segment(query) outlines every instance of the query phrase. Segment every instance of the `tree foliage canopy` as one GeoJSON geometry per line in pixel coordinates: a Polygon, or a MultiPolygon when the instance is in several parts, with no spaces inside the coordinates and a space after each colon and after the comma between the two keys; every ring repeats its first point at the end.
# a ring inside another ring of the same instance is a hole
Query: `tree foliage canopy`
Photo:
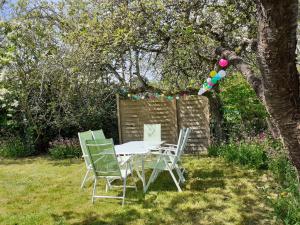
{"type": "Polygon", "coordinates": [[[2,104],[1,112],[3,116],[2,123],[6,130],[17,129],[24,137],[30,132],[34,143],[47,143],[49,139],[59,135],[72,135],[78,130],[106,125],[109,133],[116,128],[114,94],[122,87],[145,90],[153,88],[163,89],[169,93],[174,93],[191,88],[198,88],[218,60],[214,52],[217,46],[224,46],[234,50],[240,55],[247,57],[249,64],[255,66],[252,48],[256,34],[255,6],[252,1],[193,1],[149,0],[123,1],[117,0],[92,1],[68,0],[55,2],[47,1],[33,1],[19,0],[12,8],[12,14],[0,23],[0,36],[1,86],[5,92],[0,100],[2,104]]]}

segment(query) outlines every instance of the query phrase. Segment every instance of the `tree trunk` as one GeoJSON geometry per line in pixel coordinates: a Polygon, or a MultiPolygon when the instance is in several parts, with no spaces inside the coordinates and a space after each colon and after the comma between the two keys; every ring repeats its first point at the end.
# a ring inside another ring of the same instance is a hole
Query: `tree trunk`
{"type": "Polygon", "coordinates": [[[225,142],[226,136],[224,130],[223,124],[224,120],[222,109],[222,105],[221,100],[218,94],[219,92],[219,88],[217,84],[215,87],[215,92],[207,95],[207,96],[209,100],[211,114],[212,128],[211,130],[212,134],[211,136],[213,137],[212,140],[214,144],[221,144],[224,140],[225,142]]]}
{"type": "Polygon", "coordinates": [[[269,132],[271,132],[272,137],[275,139],[279,139],[280,137],[280,132],[276,123],[272,117],[267,117],[266,120],[268,127],[269,132]]]}
{"type": "Polygon", "coordinates": [[[266,106],[268,111],[277,124],[285,146],[288,149],[291,160],[300,173],[300,144],[299,139],[300,135],[299,128],[300,124],[299,101],[299,76],[296,67],[296,36],[298,9],[298,0],[257,0],[258,18],[258,60],[260,69],[262,76],[263,93],[266,106]]]}

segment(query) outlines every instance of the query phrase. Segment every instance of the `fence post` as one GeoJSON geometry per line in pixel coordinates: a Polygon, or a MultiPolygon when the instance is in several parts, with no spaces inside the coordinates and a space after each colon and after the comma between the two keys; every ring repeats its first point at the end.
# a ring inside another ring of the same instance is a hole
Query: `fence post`
{"type": "Polygon", "coordinates": [[[122,144],[122,132],[121,123],[120,108],[120,99],[119,94],[116,94],[117,110],[118,127],[119,137],[119,144],[122,144]]]}
{"type": "Polygon", "coordinates": [[[179,131],[180,129],[178,119],[178,104],[176,96],[173,101],[174,102],[175,110],[175,117],[176,133],[176,138],[175,143],[176,143],[179,137],[179,131]]]}

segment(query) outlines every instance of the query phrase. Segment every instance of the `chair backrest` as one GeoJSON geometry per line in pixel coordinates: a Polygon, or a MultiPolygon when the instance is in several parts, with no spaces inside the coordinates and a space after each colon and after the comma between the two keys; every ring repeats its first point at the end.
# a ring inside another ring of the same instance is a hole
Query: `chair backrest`
{"type": "Polygon", "coordinates": [[[121,176],[121,173],[119,165],[115,151],[113,141],[112,139],[104,139],[100,140],[87,140],[86,143],[88,154],[90,158],[92,168],[94,172],[95,176],[101,177],[112,176],[121,176]]]}
{"type": "Polygon", "coordinates": [[[85,160],[86,165],[87,169],[89,167],[91,163],[89,159],[87,151],[86,142],[88,140],[92,140],[94,139],[92,133],[91,129],[90,131],[80,132],[78,134],[79,139],[82,152],[85,160]]]}
{"type": "Polygon", "coordinates": [[[180,131],[178,139],[177,146],[175,154],[177,155],[180,149],[183,142],[184,137],[187,129],[186,128],[182,128],[180,131]]]}
{"type": "Polygon", "coordinates": [[[106,139],[105,134],[104,136],[103,130],[94,130],[96,131],[92,131],[92,133],[94,140],[101,140],[106,139]]]}
{"type": "MultiPolygon", "coordinates": [[[[187,141],[191,130],[190,128],[185,128],[181,129],[181,130],[179,139],[182,138],[180,146],[179,143],[176,150],[176,151],[174,155],[169,155],[169,157],[168,157],[172,165],[172,167],[175,166],[180,159],[181,155],[183,151],[186,146],[187,141]]],[[[181,140],[178,140],[178,144],[180,141],[181,140]]]]}
{"type": "Polygon", "coordinates": [[[150,143],[160,143],[161,141],[161,124],[144,124],[144,141],[150,143]]]}
{"type": "Polygon", "coordinates": [[[172,166],[176,166],[175,165],[180,159],[180,157],[186,145],[191,129],[189,128],[182,128],[179,135],[177,147],[174,155],[170,155],[168,156],[170,163],[171,161],[172,166]]]}
{"type": "Polygon", "coordinates": [[[181,146],[178,153],[178,157],[180,157],[184,150],[186,146],[189,136],[191,132],[191,128],[186,128],[184,136],[182,142],[181,146]]]}

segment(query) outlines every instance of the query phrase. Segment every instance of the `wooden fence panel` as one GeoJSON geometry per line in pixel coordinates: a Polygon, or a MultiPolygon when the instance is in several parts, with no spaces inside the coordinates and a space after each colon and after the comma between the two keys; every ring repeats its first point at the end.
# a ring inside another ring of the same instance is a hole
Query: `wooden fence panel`
{"type": "Polygon", "coordinates": [[[118,113],[119,137],[121,144],[130,141],[143,140],[143,128],[144,124],[161,124],[161,128],[162,140],[168,143],[177,143],[177,139],[179,134],[180,128],[184,127],[188,127],[192,128],[192,132],[188,142],[187,152],[196,152],[205,151],[210,143],[209,118],[208,98],[201,96],[185,96],[171,101],[166,99],[149,99],[139,100],[121,99],[117,98],[118,113]]]}
{"type": "Polygon", "coordinates": [[[179,129],[183,127],[190,127],[192,130],[190,137],[187,144],[187,151],[192,152],[201,152],[206,151],[210,143],[210,138],[209,115],[209,106],[207,97],[193,96],[187,96],[184,98],[180,98],[178,101],[178,123],[179,129]]]}

